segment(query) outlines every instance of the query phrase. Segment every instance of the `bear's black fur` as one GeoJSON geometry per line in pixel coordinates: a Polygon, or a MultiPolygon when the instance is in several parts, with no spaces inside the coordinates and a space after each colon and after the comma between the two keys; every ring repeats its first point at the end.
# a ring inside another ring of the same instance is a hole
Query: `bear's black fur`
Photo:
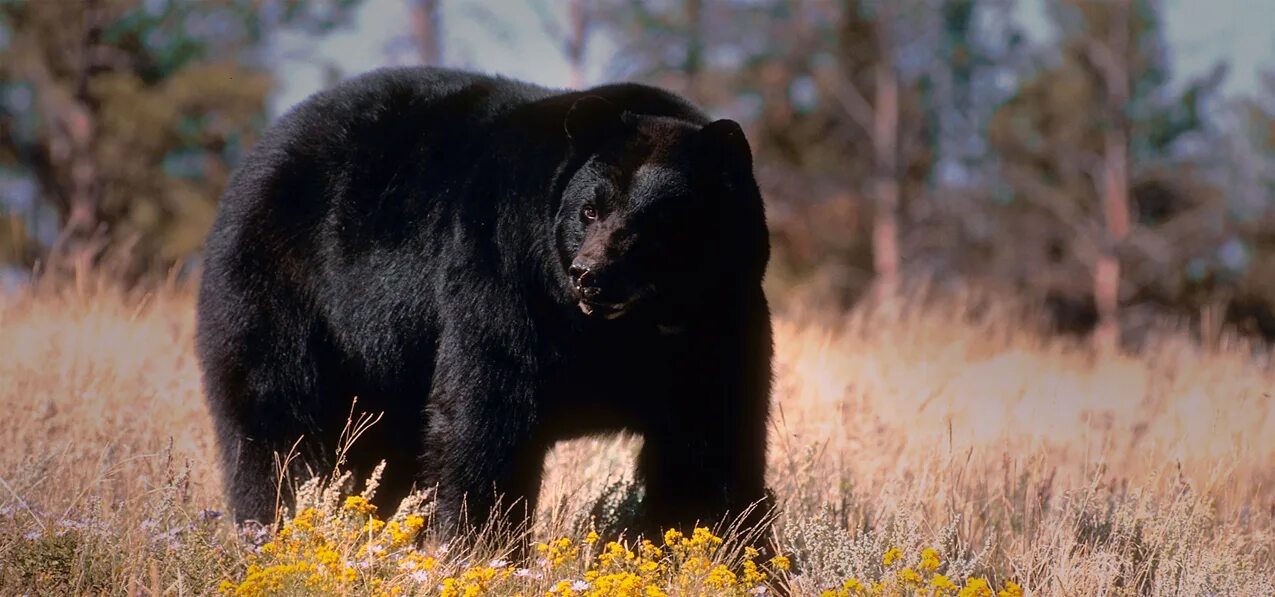
{"type": "Polygon", "coordinates": [[[565,93],[504,79],[441,69],[409,68],[377,71],[315,95],[275,123],[241,165],[226,191],[208,243],[198,308],[198,346],[231,506],[237,519],[273,520],[276,511],[277,459],[297,447],[291,473],[329,472],[354,396],[358,412],[383,412],[385,417],[354,444],[347,463],[358,475],[387,460],[379,496],[382,505],[394,505],[413,488],[437,487],[437,513],[446,528],[484,521],[499,494],[533,511],[546,451],[556,440],[627,429],[645,437],[638,464],[650,530],[712,520],[762,499],[771,368],[771,325],[761,283],[769,252],[762,201],[753,179],[750,151],[738,124],[710,119],[678,95],[631,83],[565,93]]]}

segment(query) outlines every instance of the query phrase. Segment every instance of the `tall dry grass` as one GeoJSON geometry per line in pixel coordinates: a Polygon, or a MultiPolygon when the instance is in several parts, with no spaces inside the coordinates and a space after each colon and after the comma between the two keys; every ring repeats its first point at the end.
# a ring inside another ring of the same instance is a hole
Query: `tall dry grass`
{"type": "MultiPolygon", "coordinates": [[[[795,594],[815,594],[882,573],[881,553],[894,546],[912,558],[925,547],[940,548],[948,575],[1017,581],[1032,595],[1275,595],[1275,369],[1264,352],[1236,342],[1203,349],[1182,333],[1164,332],[1137,354],[1095,356],[1084,346],[1036,335],[1020,313],[994,301],[950,297],[937,300],[902,300],[841,315],[795,308],[776,318],[776,387],[768,481],[782,502],[776,529],[798,567],[782,583],[795,594]]],[[[0,579],[0,594],[40,593],[202,594],[215,591],[221,580],[240,580],[255,545],[216,513],[224,509],[192,345],[193,315],[191,294],[177,289],[129,298],[105,288],[0,297],[0,579]]],[[[638,438],[598,438],[562,445],[549,456],[538,538],[581,527],[608,500],[622,500],[638,438]]]]}

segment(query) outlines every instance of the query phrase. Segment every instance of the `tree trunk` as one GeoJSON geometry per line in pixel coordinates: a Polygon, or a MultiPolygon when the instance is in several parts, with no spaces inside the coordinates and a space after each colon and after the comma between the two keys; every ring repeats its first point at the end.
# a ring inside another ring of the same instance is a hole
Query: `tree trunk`
{"type": "Polygon", "coordinates": [[[1129,66],[1131,11],[1129,0],[1121,0],[1113,5],[1112,23],[1104,51],[1094,53],[1105,58],[1100,62],[1106,93],[1107,129],[1104,135],[1104,148],[1099,188],[1106,235],[1094,271],[1094,297],[1098,320],[1094,336],[1095,347],[1102,351],[1112,350],[1120,345],[1119,294],[1121,276],[1120,249],[1130,231],[1128,124],[1127,105],[1130,97],[1129,66]]]}
{"type": "Polygon", "coordinates": [[[59,117],[62,139],[66,146],[66,170],[69,180],[67,198],[61,214],[61,229],[50,251],[46,273],[69,273],[87,269],[94,265],[104,244],[101,215],[101,190],[97,184],[98,170],[93,153],[94,138],[93,120],[87,109],[76,101],[59,117]]]}
{"type": "Polygon", "coordinates": [[[94,266],[107,242],[102,227],[102,189],[99,182],[98,166],[94,155],[96,120],[89,88],[89,57],[99,42],[105,18],[97,2],[88,1],[82,16],[82,34],[77,50],[77,71],[69,98],[60,91],[47,71],[35,78],[37,85],[44,84],[42,92],[47,102],[47,113],[53,115],[53,147],[61,149],[55,152],[63,160],[67,184],[60,231],[50,251],[46,273],[80,272],[94,266]]]}
{"type": "Polygon", "coordinates": [[[571,0],[568,9],[568,25],[569,29],[565,45],[565,51],[570,71],[570,84],[572,89],[581,89],[585,83],[585,59],[590,23],[590,19],[583,0],[571,0]]]}
{"type": "Polygon", "coordinates": [[[883,53],[882,62],[876,66],[875,81],[874,119],[872,132],[875,163],[875,170],[872,188],[875,204],[872,243],[874,266],[877,279],[876,292],[879,298],[887,298],[898,290],[900,262],[901,258],[898,239],[898,214],[900,199],[900,187],[898,175],[899,93],[897,76],[889,62],[890,56],[883,53]]]}
{"type": "Polygon", "coordinates": [[[443,45],[441,35],[441,0],[410,0],[413,37],[416,43],[422,63],[428,66],[438,66],[443,64],[443,45]]]}
{"type": "Polygon", "coordinates": [[[683,69],[685,79],[686,93],[691,99],[699,102],[703,100],[700,90],[700,81],[702,69],[704,41],[703,12],[703,0],[686,0],[685,6],[688,29],[687,49],[683,69]]]}
{"type": "Polygon", "coordinates": [[[1094,269],[1094,293],[1098,322],[1094,340],[1097,347],[1103,351],[1117,347],[1120,343],[1119,294],[1121,271],[1119,248],[1129,234],[1129,201],[1128,197],[1127,148],[1123,132],[1114,130],[1107,133],[1105,143],[1102,182],[1102,201],[1107,237],[1094,269]]]}

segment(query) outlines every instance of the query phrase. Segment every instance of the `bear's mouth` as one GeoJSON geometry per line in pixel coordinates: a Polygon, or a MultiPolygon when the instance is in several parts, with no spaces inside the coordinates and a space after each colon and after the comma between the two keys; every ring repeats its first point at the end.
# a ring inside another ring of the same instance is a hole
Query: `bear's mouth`
{"type": "Polygon", "coordinates": [[[622,303],[606,303],[594,302],[586,300],[580,300],[578,306],[586,316],[595,317],[600,317],[609,320],[619,318],[628,312],[630,306],[636,301],[636,296],[622,303]]]}
{"type": "Polygon", "coordinates": [[[654,292],[653,285],[646,285],[635,292],[622,302],[614,303],[592,300],[581,296],[577,306],[587,317],[598,317],[609,320],[616,319],[628,313],[633,306],[654,292]]]}

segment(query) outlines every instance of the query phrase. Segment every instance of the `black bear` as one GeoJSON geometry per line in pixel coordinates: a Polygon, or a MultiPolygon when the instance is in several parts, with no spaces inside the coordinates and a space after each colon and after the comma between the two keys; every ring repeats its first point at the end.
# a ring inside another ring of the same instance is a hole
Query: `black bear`
{"type": "Polygon", "coordinates": [[[374,71],[313,96],[272,125],[232,178],[209,237],[199,295],[197,343],[210,410],[215,421],[228,497],[236,519],[273,520],[277,504],[277,459],[296,448],[291,473],[329,472],[354,396],[360,411],[385,415],[354,444],[346,462],[357,475],[386,460],[379,499],[392,506],[414,488],[436,487],[436,515],[445,529],[486,521],[499,496],[533,512],[546,451],[556,440],[627,429],[644,437],[638,463],[647,529],[681,527],[738,512],[762,498],[773,340],[762,278],[770,252],[763,203],[753,176],[750,149],[737,123],[711,120],[686,100],[657,88],[627,83],[567,93],[496,77],[429,67],[374,71]]]}

